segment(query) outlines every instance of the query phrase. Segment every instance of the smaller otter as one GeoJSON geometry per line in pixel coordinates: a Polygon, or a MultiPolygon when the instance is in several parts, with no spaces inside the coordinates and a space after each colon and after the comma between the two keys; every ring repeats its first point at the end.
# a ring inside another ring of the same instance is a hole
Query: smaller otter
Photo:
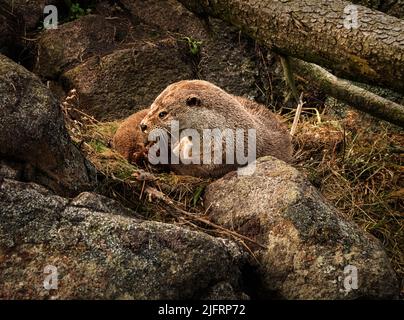
{"type": "Polygon", "coordinates": [[[149,109],[144,109],[135,113],[124,120],[114,135],[112,143],[112,147],[128,160],[128,161],[133,163],[137,163],[143,155],[143,151],[146,150],[144,142],[144,136],[140,128],[140,124],[142,120],[145,116],[148,113],[149,109]]]}
{"type": "MultiPolygon", "coordinates": [[[[256,133],[256,141],[255,146],[257,158],[267,155],[271,155],[287,162],[291,160],[292,152],[291,136],[276,116],[265,107],[247,99],[231,95],[210,82],[199,80],[184,80],[170,85],[157,97],[140,123],[140,127],[146,137],[156,129],[166,132],[169,136],[173,136],[172,127],[172,121],[178,122],[180,133],[190,129],[197,131],[201,140],[205,129],[216,129],[222,132],[229,129],[234,132],[240,129],[245,134],[241,137],[241,141],[237,140],[229,141],[229,145],[241,145],[245,152],[249,149],[247,134],[248,130],[253,129],[256,133]]],[[[202,145],[204,141],[195,141],[185,136],[175,145],[171,146],[176,153],[199,158],[200,163],[183,164],[175,164],[170,162],[169,168],[178,174],[206,177],[219,177],[230,171],[237,169],[241,164],[232,162],[227,165],[224,161],[228,156],[225,151],[227,140],[223,141],[224,148],[220,151],[223,162],[217,163],[203,163],[205,149],[195,154],[189,154],[189,148],[193,145],[202,145]]],[[[209,150],[210,160],[216,155],[209,150]]]]}

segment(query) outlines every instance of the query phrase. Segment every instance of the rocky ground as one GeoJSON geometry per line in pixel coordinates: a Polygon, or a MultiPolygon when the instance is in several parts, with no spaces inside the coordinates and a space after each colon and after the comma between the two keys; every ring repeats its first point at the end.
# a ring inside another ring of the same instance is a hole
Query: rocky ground
{"type": "Polygon", "coordinates": [[[295,140],[296,150],[294,167],[270,157],[259,159],[255,174],[244,177],[231,173],[215,181],[176,176],[130,165],[109,148],[109,142],[121,119],[149,105],[168,84],[184,79],[204,79],[214,83],[233,94],[253,99],[282,114],[289,125],[294,107],[285,87],[278,58],[233,28],[218,20],[195,16],[175,0],[153,1],[80,1],[81,12],[73,12],[63,0],[7,0],[0,10],[0,298],[89,299],[315,299],[395,298],[399,296],[403,262],[402,219],[399,215],[402,197],[396,196],[402,189],[398,178],[403,165],[387,143],[402,144],[402,134],[395,128],[331,103],[302,80],[298,87],[305,92],[306,107],[299,133],[295,140]],[[58,29],[44,30],[42,8],[46,3],[58,6],[60,18],[58,29]],[[56,266],[58,274],[58,288],[44,289],[45,266],[56,266]],[[356,143],[364,134],[387,142],[370,143],[371,151],[359,152],[356,143]],[[369,188],[353,190],[350,208],[345,196],[356,186],[369,188]],[[358,283],[348,281],[353,268],[358,272],[358,283]],[[375,182],[384,188],[376,192],[375,182]],[[366,133],[357,124],[365,125],[366,133]],[[362,159],[362,168],[355,160],[362,159]],[[365,198],[373,192],[375,198],[365,198]]]}

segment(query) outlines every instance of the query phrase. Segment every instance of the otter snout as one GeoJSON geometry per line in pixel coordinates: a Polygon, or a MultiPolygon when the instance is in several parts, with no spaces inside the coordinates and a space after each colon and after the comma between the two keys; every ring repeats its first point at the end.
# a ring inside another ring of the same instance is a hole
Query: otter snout
{"type": "Polygon", "coordinates": [[[147,129],[147,125],[143,122],[140,123],[140,128],[142,132],[145,132],[147,129]]]}

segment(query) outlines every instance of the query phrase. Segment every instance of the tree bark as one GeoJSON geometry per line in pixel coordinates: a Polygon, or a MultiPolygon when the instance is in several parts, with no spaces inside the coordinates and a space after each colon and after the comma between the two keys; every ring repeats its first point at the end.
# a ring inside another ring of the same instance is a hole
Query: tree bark
{"type": "Polygon", "coordinates": [[[404,20],[399,19],[362,6],[357,6],[358,12],[358,28],[348,29],[344,27],[345,8],[352,3],[340,0],[192,0],[178,0],[197,14],[213,16],[227,21],[237,26],[253,38],[259,41],[275,52],[285,55],[291,56],[326,67],[338,76],[345,78],[390,88],[399,92],[404,92],[404,20]]]}
{"type": "Polygon", "coordinates": [[[359,4],[372,9],[380,11],[392,16],[399,18],[404,18],[404,0],[350,0],[351,2],[355,4],[359,4]]]}

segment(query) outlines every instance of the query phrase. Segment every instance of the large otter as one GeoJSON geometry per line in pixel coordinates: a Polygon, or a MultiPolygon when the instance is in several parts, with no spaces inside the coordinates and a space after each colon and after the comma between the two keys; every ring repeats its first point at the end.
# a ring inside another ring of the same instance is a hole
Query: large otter
{"type": "MultiPolygon", "coordinates": [[[[263,106],[247,99],[230,95],[210,82],[199,80],[189,80],[178,82],[170,85],[156,98],[140,125],[141,129],[146,136],[155,129],[161,129],[172,136],[172,119],[179,122],[179,131],[182,132],[187,129],[196,129],[202,138],[204,129],[218,129],[222,132],[227,129],[243,129],[245,133],[244,140],[246,146],[248,129],[256,129],[256,157],[271,155],[287,162],[291,160],[292,152],[291,136],[275,115],[263,106]]],[[[173,164],[169,166],[175,173],[204,177],[217,177],[237,168],[240,164],[225,164],[226,154],[224,147],[222,152],[223,164],[205,163],[203,159],[203,147],[201,152],[195,156],[201,158],[201,164],[173,164]]],[[[184,141],[182,139],[176,148],[184,141]]],[[[232,143],[240,143],[236,141],[232,143]]]]}

